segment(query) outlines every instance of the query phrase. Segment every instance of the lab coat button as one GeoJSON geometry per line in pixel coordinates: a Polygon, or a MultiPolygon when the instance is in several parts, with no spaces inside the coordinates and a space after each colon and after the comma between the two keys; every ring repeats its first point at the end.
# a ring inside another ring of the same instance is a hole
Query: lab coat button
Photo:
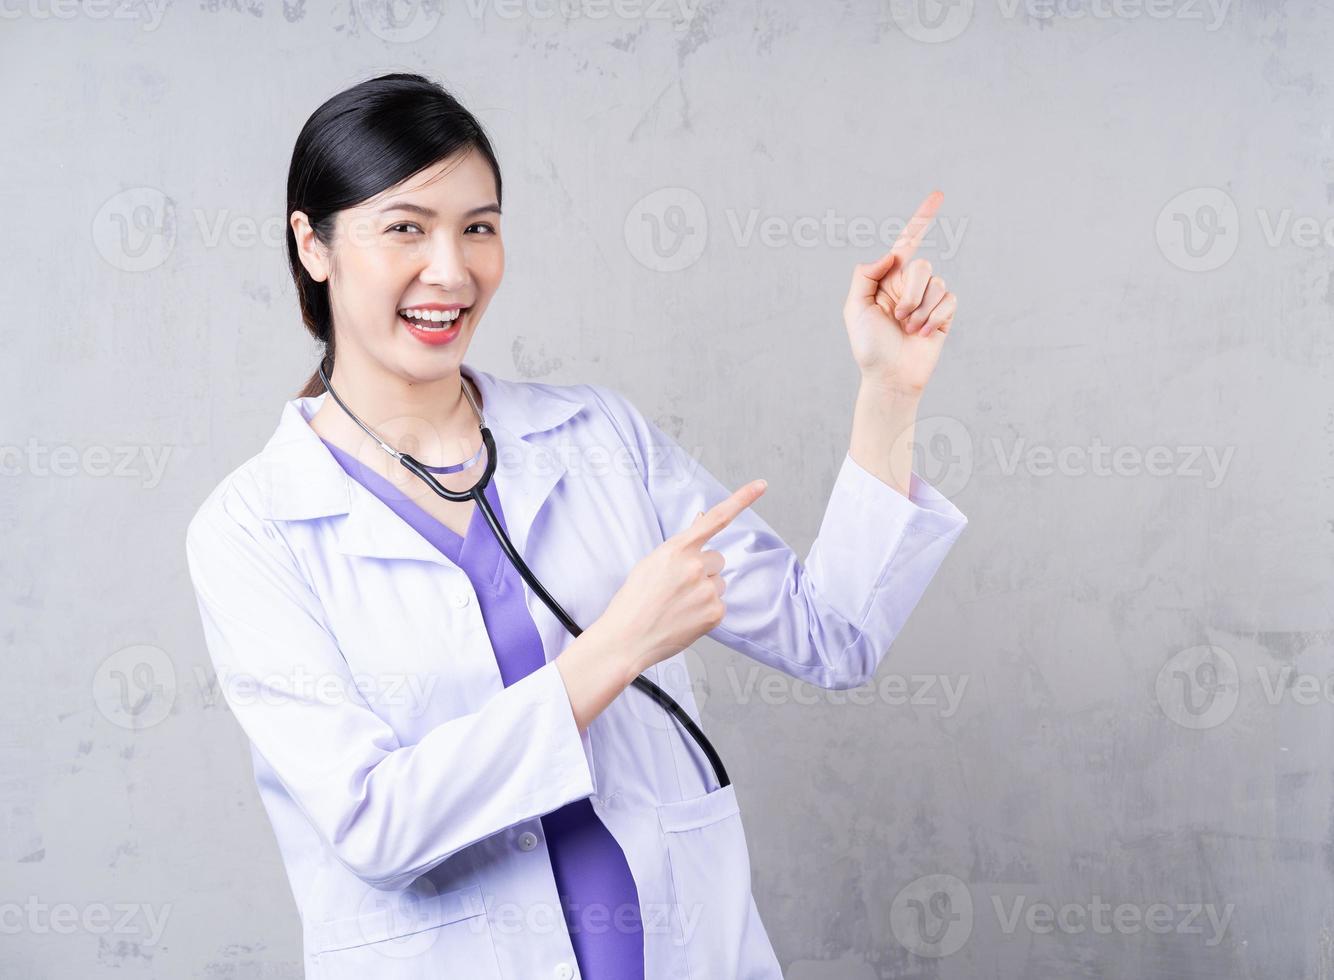
{"type": "Polygon", "coordinates": [[[558,980],[569,980],[573,975],[573,968],[567,963],[560,963],[555,970],[555,975],[558,980]]]}
{"type": "Polygon", "coordinates": [[[470,598],[468,593],[464,591],[460,591],[452,594],[450,598],[451,604],[457,608],[462,608],[468,605],[470,598]]]}
{"type": "Polygon", "coordinates": [[[524,832],[518,839],[518,845],[521,850],[526,851],[531,851],[536,847],[538,840],[535,834],[531,832],[524,832]]]}

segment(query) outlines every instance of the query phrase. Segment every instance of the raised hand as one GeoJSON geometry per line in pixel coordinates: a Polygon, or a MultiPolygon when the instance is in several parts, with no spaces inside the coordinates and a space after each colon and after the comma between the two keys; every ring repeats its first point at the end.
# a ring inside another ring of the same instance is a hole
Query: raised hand
{"type": "Polygon", "coordinates": [[[888,253],[875,262],[856,266],[844,308],[844,319],[853,353],[864,379],[911,392],[921,392],[933,372],[957,307],[957,298],[945,288],[944,280],[931,274],[931,265],[926,259],[911,259],[944,198],[938,189],[926,197],[888,253]]]}

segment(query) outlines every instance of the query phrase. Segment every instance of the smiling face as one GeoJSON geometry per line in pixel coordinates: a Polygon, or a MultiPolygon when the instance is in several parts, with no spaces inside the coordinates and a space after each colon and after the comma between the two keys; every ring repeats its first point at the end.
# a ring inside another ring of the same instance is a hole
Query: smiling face
{"type": "Polygon", "coordinates": [[[308,239],[301,256],[313,278],[328,278],[335,336],[336,366],[363,374],[368,367],[420,385],[457,373],[472,336],[504,273],[504,253],[494,175],[482,154],[466,151],[436,164],[352,208],[337,213],[332,251],[308,239]]]}

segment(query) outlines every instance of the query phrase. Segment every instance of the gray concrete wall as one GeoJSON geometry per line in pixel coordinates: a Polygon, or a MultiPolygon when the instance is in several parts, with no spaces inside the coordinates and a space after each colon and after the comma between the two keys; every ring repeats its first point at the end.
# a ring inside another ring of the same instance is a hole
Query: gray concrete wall
{"type": "Polygon", "coordinates": [[[333,91],[385,70],[423,70],[455,91],[494,133],[506,178],[507,275],[468,360],[505,377],[616,385],[730,485],[768,477],[759,512],[804,556],[847,441],[857,377],[839,312],[853,264],[878,256],[931,187],[946,192],[936,229],[921,250],[960,298],[959,313],[922,409],[920,468],[972,521],[877,675],[862,692],[823,692],[786,681],[716,644],[696,648],[705,724],[735,779],[751,844],[756,896],[789,980],[891,978],[1322,978],[1334,975],[1334,680],[1334,378],[1329,265],[1334,247],[1333,11],[1323,2],[952,0],[952,4],[645,1],[544,18],[545,0],[480,0],[387,12],[372,0],[98,4],[92,0],[5,0],[0,28],[4,132],[0,405],[4,685],[0,687],[0,975],[30,978],[299,977],[299,925],[239,730],[214,688],[183,558],[184,524],[219,477],[258,449],[314,363],[280,250],[287,157],[303,119],[333,91]]]}

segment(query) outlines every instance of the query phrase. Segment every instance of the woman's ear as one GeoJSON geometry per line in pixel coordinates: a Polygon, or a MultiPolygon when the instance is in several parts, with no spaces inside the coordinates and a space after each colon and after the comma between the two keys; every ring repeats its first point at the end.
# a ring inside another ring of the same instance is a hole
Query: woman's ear
{"type": "Polygon", "coordinates": [[[324,282],[329,276],[327,249],[319,241],[308,218],[304,212],[298,210],[292,212],[289,220],[301,262],[312,279],[317,282],[324,282]]]}

